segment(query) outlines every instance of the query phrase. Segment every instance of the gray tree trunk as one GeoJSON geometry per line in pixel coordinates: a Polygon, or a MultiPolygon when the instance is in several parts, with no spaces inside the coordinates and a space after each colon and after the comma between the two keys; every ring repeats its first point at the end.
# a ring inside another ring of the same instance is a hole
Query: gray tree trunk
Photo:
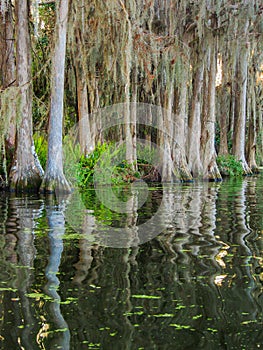
{"type": "MultiPolygon", "coordinates": [[[[228,134],[230,119],[230,91],[229,80],[227,72],[225,72],[226,68],[222,72],[222,77],[221,86],[219,87],[218,106],[219,123],[220,129],[220,136],[219,155],[223,155],[225,156],[229,154],[228,145],[228,134]]],[[[227,67],[228,55],[223,53],[222,62],[222,66],[227,67]]],[[[227,50],[227,48],[223,47],[222,50],[224,49],[227,50]]]]}
{"type": "Polygon", "coordinates": [[[201,108],[202,100],[201,102],[202,95],[202,91],[204,72],[204,64],[199,62],[199,66],[194,74],[193,89],[192,103],[188,123],[188,165],[191,172],[194,177],[203,176],[203,169],[201,161],[200,148],[201,126],[201,108]]]}
{"type": "Polygon", "coordinates": [[[215,139],[215,97],[216,75],[216,47],[215,38],[211,34],[207,34],[207,52],[206,57],[208,68],[205,72],[203,95],[204,100],[203,103],[202,124],[201,137],[201,155],[204,172],[203,177],[207,180],[221,180],[221,176],[216,162],[215,139]]]}
{"type": "Polygon", "coordinates": [[[51,102],[49,127],[48,150],[48,155],[45,175],[41,187],[41,192],[46,192],[50,193],[59,192],[70,192],[71,190],[70,186],[65,177],[63,170],[63,159],[62,138],[63,116],[64,79],[66,45],[68,10],[69,0],[57,0],[57,13],[55,33],[55,45],[52,60],[51,83],[51,102]]]}
{"type": "Polygon", "coordinates": [[[39,189],[43,172],[37,156],[35,152],[32,134],[32,96],[31,73],[31,56],[30,39],[28,15],[28,2],[23,0],[17,0],[15,4],[16,18],[16,77],[17,85],[20,90],[20,100],[17,106],[17,116],[18,120],[16,146],[16,150],[13,165],[10,172],[10,186],[11,190],[22,191],[34,191],[39,189]]]}
{"type": "Polygon", "coordinates": [[[75,40],[73,44],[73,49],[74,61],[76,69],[77,100],[78,106],[78,117],[79,125],[78,123],[79,138],[81,153],[85,155],[91,152],[95,147],[95,139],[94,132],[92,132],[89,118],[88,97],[87,88],[88,90],[87,81],[87,68],[85,65],[85,14],[86,16],[85,8],[85,4],[84,0],[76,2],[74,10],[76,18],[74,19],[75,31],[75,40]]]}
{"type": "MultiPolygon", "coordinates": [[[[187,164],[185,147],[186,145],[186,137],[187,135],[186,130],[187,108],[187,82],[186,78],[185,81],[182,81],[179,86],[179,95],[178,110],[175,114],[174,125],[172,151],[172,156],[174,164],[175,169],[175,173],[178,173],[178,179],[185,181],[192,181],[192,176],[190,172],[187,164]]],[[[181,63],[182,67],[181,67],[183,76],[187,77],[187,72],[186,68],[183,63],[181,63]]]]}
{"type": "Polygon", "coordinates": [[[253,173],[258,173],[259,171],[256,160],[256,154],[257,132],[256,124],[257,116],[256,97],[255,90],[255,86],[254,77],[251,77],[250,82],[250,90],[248,104],[248,108],[247,108],[249,116],[248,141],[247,139],[247,156],[248,164],[253,173]]]}
{"type": "Polygon", "coordinates": [[[1,94],[0,99],[0,113],[1,135],[0,146],[2,150],[2,154],[0,160],[3,171],[3,177],[0,177],[0,187],[8,187],[8,174],[9,170],[7,164],[7,160],[12,158],[15,148],[16,126],[16,98],[17,92],[13,91],[15,87],[16,74],[15,69],[14,31],[13,14],[11,1],[7,1],[6,6],[1,8],[0,13],[0,52],[3,52],[0,56],[0,91],[4,91],[4,94],[1,94]]]}
{"type": "MultiPolygon", "coordinates": [[[[247,92],[248,66],[248,48],[249,42],[242,43],[240,48],[237,53],[238,54],[237,63],[236,75],[235,94],[235,114],[233,138],[233,153],[236,158],[241,161],[245,174],[252,173],[247,163],[245,156],[245,147],[246,125],[246,114],[247,92]]],[[[248,20],[244,25],[245,38],[247,38],[248,20]]]]}

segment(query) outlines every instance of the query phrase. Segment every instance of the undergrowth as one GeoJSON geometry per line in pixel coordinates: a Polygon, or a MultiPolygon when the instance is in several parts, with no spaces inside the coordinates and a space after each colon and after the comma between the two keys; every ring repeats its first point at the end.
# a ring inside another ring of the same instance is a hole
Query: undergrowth
{"type": "Polygon", "coordinates": [[[234,155],[222,155],[217,157],[217,162],[220,172],[222,176],[239,177],[240,177],[244,174],[243,167],[241,161],[237,160],[234,155]]]}

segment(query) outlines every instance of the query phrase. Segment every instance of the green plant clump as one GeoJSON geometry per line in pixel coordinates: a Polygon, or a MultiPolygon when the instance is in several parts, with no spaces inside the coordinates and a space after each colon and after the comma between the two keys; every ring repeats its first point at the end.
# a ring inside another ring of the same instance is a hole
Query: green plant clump
{"type": "Polygon", "coordinates": [[[34,144],[35,146],[35,150],[37,154],[41,165],[44,170],[45,168],[47,159],[48,145],[47,138],[37,133],[33,135],[34,144]]]}
{"type": "Polygon", "coordinates": [[[223,176],[237,177],[241,177],[244,173],[243,167],[241,161],[236,159],[235,156],[231,155],[222,155],[217,157],[217,162],[220,172],[222,175],[223,176]]]}
{"type": "MultiPolygon", "coordinates": [[[[86,155],[82,155],[78,152],[79,156],[77,160],[76,157],[72,163],[72,156],[71,161],[65,162],[71,164],[71,169],[74,162],[73,176],[68,176],[67,172],[64,173],[70,178],[75,178],[78,188],[85,188],[94,185],[94,181],[102,185],[107,185],[111,184],[115,186],[121,186],[142,179],[146,181],[158,181],[158,168],[151,164],[156,164],[158,161],[158,153],[154,148],[153,150],[149,147],[137,147],[137,161],[133,164],[125,160],[126,154],[126,149],[125,145],[117,146],[113,143],[98,143],[93,151],[86,155]],[[99,165],[96,171],[96,179],[94,179],[94,175],[97,164],[99,165]]],[[[70,144],[66,153],[72,153],[76,154],[75,146],[70,144]],[[69,148],[72,150],[69,152],[69,148]]]]}
{"type": "Polygon", "coordinates": [[[140,178],[140,173],[136,171],[132,164],[130,164],[125,160],[125,148],[116,148],[111,144],[104,143],[102,144],[97,144],[97,145],[93,152],[85,156],[81,155],[78,163],[76,177],[79,188],[85,188],[93,184],[94,178],[94,173],[96,164],[100,161],[99,167],[102,169],[108,169],[108,173],[106,172],[101,172],[101,177],[98,172],[95,179],[101,183],[99,184],[108,184],[110,183],[117,186],[134,181],[136,179],[140,178]]]}
{"type": "Polygon", "coordinates": [[[79,187],[84,188],[92,184],[93,184],[93,180],[94,170],[97,163],[101,156],[107,152],[109,145],[105,143],[101,144],[97,144],[93,152],[87,155],[81,155],[79,161],[77,169],[77,175],[76,173],[77,182],[79,187]]]}

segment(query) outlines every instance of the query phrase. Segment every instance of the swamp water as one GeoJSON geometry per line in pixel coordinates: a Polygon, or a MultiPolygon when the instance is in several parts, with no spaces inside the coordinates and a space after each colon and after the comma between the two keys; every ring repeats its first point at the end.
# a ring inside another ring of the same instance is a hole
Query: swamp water
{"type": "MultiPolygon", "coordinates": [[[[263,349],[263,179],[262,175],[238,180],[227,180],[221,183],[175,184],[171,186],[151,187],[146,202],[141,204],[138,195],[140,187],[128,193],[124,188],[114,192],[118,201],[125,196],[124,210],[116,213],[101,203],[93,189],[82,194],[76,193],[57,204],[53,198],[32,196],[18,197],[4,193],[0,194],[0,318],[0,348],[5,350],[64,349],[78,350],[85,349],[126,350],[179,349],[263,349]]],[[[105,197],[114,202],[105,189],[105,197]]]]}

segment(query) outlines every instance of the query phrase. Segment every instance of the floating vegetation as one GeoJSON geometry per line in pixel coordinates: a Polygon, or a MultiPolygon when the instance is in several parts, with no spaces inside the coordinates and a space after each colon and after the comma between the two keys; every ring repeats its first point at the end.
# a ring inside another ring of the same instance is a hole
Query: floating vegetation
{"type": "Polygon", "coordinates": [[[174,314],[164,313],[166,314],[158,314],[150,315],[157,318],[165,317],[163,318],[168,317],[174,317],[174,314]]]}
{"type": "Polygon", "coordinates": [[[0,289],[0,293],[2,291],[6,291],[17,292],[17,289],[12,288],[8,287],[1,287],[0,289]]]}
{"type": "Polygon", "coordinates": [[[192,319],[195,320],[196,320],[203,317],[203,315],[202,314],[198,314],[200,315],[193,316],[192,319]]]}
{"type": "Polygon", "coordinates": [[[41,298],[45,300],[52,300],[54,299],[49,296],[43,293],[35,292],[32,293],[28,293],[25,295],[29,298],[31,298],[37,300],[41,299],[41,298]]]}
{"type": "Polygon", "coordinates": [[[195,329],[192,329],[190,325],[185,325],[177,324],[173,323],[175,324],[170,324],[169,326],[177,328],[175,329],[178,330],[183,330],[188,329],[193,330],[195,329]]]}
{"type": "Polygon", "coordinates": [[[218,332],[218,330],[216,329],[211,328],[207,328],[208,331],[214,333],[218,332]]]}
{"type": "Polygon", "coordinates": [[[145,314],[144,313],[143,311],[138,311],[136,312],[127,312],[122,315],[126,316],[141,315],[145,314]]]}
{"type": "Polygon", "coordinates": [[[142,299],[158,299],[162,298],[160,296],[148,295],[132,295],[133,298],[142,299]]]}

